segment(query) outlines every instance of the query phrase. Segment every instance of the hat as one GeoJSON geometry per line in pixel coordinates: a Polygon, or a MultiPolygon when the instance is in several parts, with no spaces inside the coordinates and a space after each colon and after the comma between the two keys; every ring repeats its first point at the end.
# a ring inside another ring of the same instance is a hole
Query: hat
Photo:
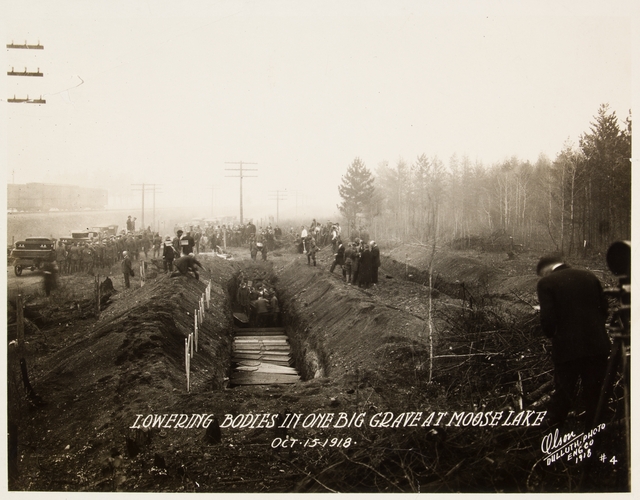
{"type": "Polygon", "coordinates": [[[539,275],[543,269],[551,265],[563,263],[563,260],[558,256],[552,255],[548,255],[542,257],[539,261],[535,272],[539,275]]]}
{"type": "Polygon", "coordinates": [[[166,240],[171,240],[171,239],[170,235],[167,235],[165,239],[166,240]]]}
{"type": "Polygon", "coordinates": [[[123,256],[127,256],[128,255],[128,251],[124,250],[126,251],[123,251],[123,256]]]}

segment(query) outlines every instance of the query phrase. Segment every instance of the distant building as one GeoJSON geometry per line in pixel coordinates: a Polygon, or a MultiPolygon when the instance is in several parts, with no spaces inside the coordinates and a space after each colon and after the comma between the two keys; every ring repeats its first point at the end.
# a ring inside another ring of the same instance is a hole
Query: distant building
{"type": "Polygon", "coordinates": [[[25,184],[8,184],[7,209],[11,211],[42,211],[59,210],[64,211],[105,209],[108,201],[108,190],[98,188],[87,188],[76,186],[39,183],[29,183],[25,184]]]}

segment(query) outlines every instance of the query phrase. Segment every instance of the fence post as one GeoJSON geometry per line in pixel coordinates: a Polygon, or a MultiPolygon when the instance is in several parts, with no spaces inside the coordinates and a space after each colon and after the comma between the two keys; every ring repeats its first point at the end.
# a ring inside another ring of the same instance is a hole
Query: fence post
{"type": "Polygon", "coordinates": [[[189,339],[185,338],[185,367],[187,386],[187,391],[189,392],[190,385],[189,382],[189,357],[188,340],[189,339]]]}
{"type": "Polygon", "coordinates": [[[22,353],[24,346],[24,319],[23,302],[22,295],[18,294],[16,298],[16,312],[17,332],[18,348],[20,353],[22,353]]]}

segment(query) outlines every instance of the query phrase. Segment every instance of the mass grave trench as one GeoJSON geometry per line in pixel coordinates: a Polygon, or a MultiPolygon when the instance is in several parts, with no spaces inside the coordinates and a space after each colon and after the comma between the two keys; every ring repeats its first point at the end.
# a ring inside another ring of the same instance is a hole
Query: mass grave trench
{"type": "Polygon", "coordinates": [[[230,372],[230,386],[284,384],[289,384],[312,378],[315,374],[306,369],[305,354],[300,352],[297,331],[290,317],[285,314],[279,291],[276,285],[278,279],[271,262],[244,262],[228,283],[228,290],[234,322],[230,372]],[[270,305],[268,313],[258,318],[254,305],[259,296],[270,302],[275,295],[280,312],[274,313],[270,305]]]}

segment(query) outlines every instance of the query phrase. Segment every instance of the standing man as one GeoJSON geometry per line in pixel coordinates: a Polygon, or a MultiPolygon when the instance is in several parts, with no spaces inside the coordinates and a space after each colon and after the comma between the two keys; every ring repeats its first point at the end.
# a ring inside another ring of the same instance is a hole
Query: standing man
{"type": "Polygon", "coordinates": [[[306,245],[307,245],[307,253],[308,265],[311,265],[311,261],[313,261],[313,266],[316,266],[316,254],[319,249],[316,244],[316,240],[312,237],[308,237],[306,245]]]}
{"type": "Polygon", "coordinates": [[[372,285],[377,285],[378,281],[378,269],[381,265],[380,256],[380,250],[378,246],[375,241],[371,241],[370,246],[372,258],[371,281],[372,285]]]}
{"type": "Polygon", "coordinates": [[[337,265],[339,265],[343,271],[343,279],[346,275],[343,268],[344,262],[345,248],[340,240],[337,241],[337,246],[336,250],[334,254],[334,260],[330,267],[330,273],[332,273],[337,265]]]}
{"type": "Polygon", "coordinates": [[[134,276],[134,272],[132,266],[131,260],[128,251],[123,251],[123,260],[121,264],[122,271],[124,279],[125,288],[130,288],[130,276],[134,276]]]}
{"type": "Polygon", "coordinates": [[[173,240],[173,245],[175,252],[175,256],[180,256],[181,248],[180,242],[183,232],[180,228],[176,233],[177,235],[173,240]]]}
{"type": "Polygon", "coordinates": [[[264,297],[263,293],[260,293],[257,299],[252,304],[254,308],[256,316],[256,326],[260,328],[266,327],[269,317],[269,303],[264,297]]]}
{"type": "Polygon", "coordinates": [[[301,227],[301,234],[300,234],[302,245],[302,253],[306,253],[307,249],[306,248],[306,240],[308,235],[308,231],[303,224],[301,227]]]}
{"type": "Polygon", "coordinates": [[[182,255],[187,256],[192,253],[193,253],[195,242],[189,230],[186,234],[181,237],[180,243],[182,250],[182,255]]]}
{"type": "Polygon", "coordinates": [[[63,242],[59,240],[56,250],[56,260],[58,263],[59,270],[61,274],[66,274],[67,270],[67,252],[63,242]]]}
{"type": "Polygon", "coordinates": [[[363,250],[361,253],[358,275],[358,286],[360,287],[369,288],[371,281],[371,277],[373,262],[373,258],[368,244],[364,244],[363,250]]]}
{"type": "Polygon", "coordinates": [[[173,272],[173,263],[175,256],[175,251],[172,242],[171,237],[167,234],[163,248],[163,262],[164,272],[167,273],[173,272]]]}
{"type": "Polygon", "coordinates": [[[574,398],[578,379],[580,378],[586,406],[584,425],[588,430],[593,422],[606,371],[611,345],[605,325],[608,314],[608,304],[600,282],[594,274],[586,270],[573,269],[557,257],[550,256],[541,258],[537,266],[537,273],[541,278],[537,285],[537,292],[540,305],[540,319],[544,334],[552,340],[552,358],[554,365],[554,377],[555,391],[549,404],[548,422],[550,426],[561,426],[571,408],[574,398]]]}

